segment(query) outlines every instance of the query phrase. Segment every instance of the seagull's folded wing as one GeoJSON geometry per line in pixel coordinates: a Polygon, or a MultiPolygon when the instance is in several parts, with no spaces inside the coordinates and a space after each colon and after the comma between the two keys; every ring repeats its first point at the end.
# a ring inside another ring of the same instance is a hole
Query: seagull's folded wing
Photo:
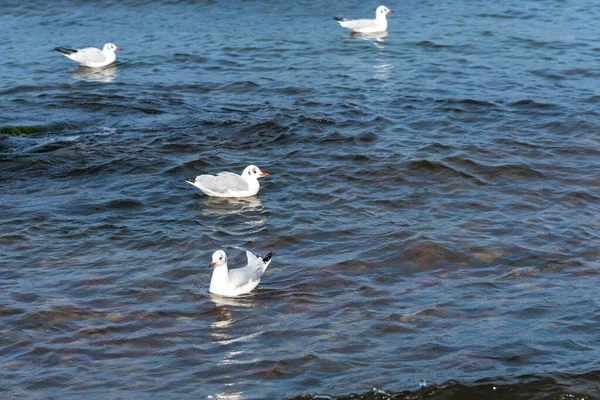
{"type": "Polygon", "coordinates": [[[228,191],[245,191],[249,189],[248,185],[239,175],[228,172],[219,172],[216,176],[210,175],[201,175],[196,177],[195,182],[196,183],[209,190],[218,193],[224,193],[228,191]]]}
{"type": "Polygon", "coordinates": [[[102,51],[96,48],[85,48],[77,51],[77,52],[70,55],[70,58],[80,63],[101,63],[106,61],[106,57],[102,51]]]}
{"type": "Polygon", "coordinates": [[[254,254],[246,250],[248,261],[248,265],[242,268],[229,270],[229,283],[237,287],[243,286],[250,282],[256,282],[262,277],[266,269],[266,264],[254,254]]]}
{"type": "Polygon", "coordinates": [[[358,20],[351,20],[341,21],[340,24],[344,27],[352,30],[356,30],[368,28],[373,28],[373,29],[377,28],[377,25],[376,20],[366,19],[362,19],[358,20]]]}

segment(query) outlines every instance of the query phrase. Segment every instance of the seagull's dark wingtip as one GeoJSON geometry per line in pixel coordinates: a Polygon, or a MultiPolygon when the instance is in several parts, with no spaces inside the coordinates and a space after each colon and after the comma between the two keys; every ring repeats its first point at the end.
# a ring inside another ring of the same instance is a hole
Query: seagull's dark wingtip
{"type": "Polygon", "coordinates": [[[334,20],[340,22],[344,21],[346,19],[338,17],[333,17],[334,20]]]}
{"type": "Polygon", "coordinates": [[[52,50],[54,50],[66,55],[71,55],[69,54],[75,53],[78,51],[74,49],[70,49],[62,47],[57,47],[52,50]]]}
{"type": "Polygon", "coordinates": [[[264,258],[263,256],[263,262],[265,263],[269,262],[269,261],[274,254],[274,252],[272,252],[268,253],[264,258]]]}

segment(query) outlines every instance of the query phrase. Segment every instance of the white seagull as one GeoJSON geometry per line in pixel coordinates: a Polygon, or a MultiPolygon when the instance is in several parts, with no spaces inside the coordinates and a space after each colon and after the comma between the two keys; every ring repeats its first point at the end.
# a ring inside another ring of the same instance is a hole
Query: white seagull
{"type": "Polygon", "coordinates": [[[116,59],[115,50],[122,50],[113,43],[106,43],[102,50],[92,47],[81,49],[72,49],[61,47],[57,47],[54,49],[82,66],[97,68],[103,67],[113,63],[116,59]]]}
{"type": "Polygon", "coordinates": [[[229,270],[227,264],[227,256],[223,250],[218,250],[212,254],[212,261],[209,267],[214,267],[210,285],[209,292],[222,296],[233,297],[251,292],[259,284],[260,280],[269,264],[274,253],[272,251],[263,258],[255,255],[249,251],[246,251],[248,262],[247,266],[240,268],[229,270]]]}
{"type": "Polygon", "coordinates": [[[263,173],[256,165],[250,165],[244,169],[241,176],[230,172],[219,172],[216,176],[212,175],[200,175],[195,178],[186,180],[187,182],[196,187],[209,196],[220,197],[247,197],[257,195],[260,185],[257,178],[269,176],[269,173],[263,173]]]}
{"type": "Polygon", "coordinates": [[[381,4],[376,10],[376,19],[370,19],[348,20],[348,19],[333,17],[342,27],[350,29],[352,32],[361,33],[370,33],[383,32],[387,30],[387,22],[386,15],[394,12],[381,4]]]}

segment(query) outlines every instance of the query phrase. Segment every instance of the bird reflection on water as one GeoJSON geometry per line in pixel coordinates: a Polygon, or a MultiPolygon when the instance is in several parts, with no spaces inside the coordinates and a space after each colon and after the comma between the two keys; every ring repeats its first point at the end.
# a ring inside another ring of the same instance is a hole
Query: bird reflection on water
{"type": "Polygon", "coordinates": [[[91,82],[100,82],[109,83],[113,81],[118,76],[117,69],[117,65],[113,65],[102,68],[79,67],[72,72],[71,75],[74,79],[86,81],[91,82]]]}
{"type": "Polygon", "coordinates": [[[267,223],[268,215],[263,206],[263,202],[256,197],[238,198],[216,198],[207,196],[203,196],[201,203],[203,207],[198,213],[198,219],[203,226],[217,228],[221,231],[230,234],[251,234],[259,232],[267,223]]]}
{"type": "Polygon", "coordinates": [[[364,40],[370,40],[378,42],[384,42],[383,38],[387,37],[389,32],[385,31],[384,32],[366,33],[360,33],[354,32],[350,34],[351,37],[358,38],[364,40]]]}
{"type": "Polygon", "coordinates": [[[207,196],[203,196],[202,199],[203,204],[208,207],[202,209],[202,215],[224,215],[252,211],[258,211],[260,212],[264,210],[263,203],[259,198],[255,196],[239,198],[220,198],[207,196]]]}

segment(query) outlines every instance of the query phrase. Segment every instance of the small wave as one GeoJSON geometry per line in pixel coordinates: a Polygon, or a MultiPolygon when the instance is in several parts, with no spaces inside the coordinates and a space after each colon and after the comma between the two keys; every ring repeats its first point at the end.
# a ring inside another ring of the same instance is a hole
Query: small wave
{"type": "Polygon", "coordinates": [[[281,125],[276,122],[272,120],[268,120],[270,121],[266,121],[250,125],[242,130],[242,133],[254,133],[258,132],[261,134],[269,134],[280,133],[285,131],[289,128],[287,126],[281,125]]]}
{"type": "Polygon", "coordinates": [[[133,107],[133,108],[146,114],[164,114],[165,112],[165,111],[153,108],[135,107],[133,107]]]}
{"type": "Polygon", "coordinates": [[[474,108],[474,107],[487,109],[492,108],[496,108],[499,106],[492,102],[481,100],[468,98],[466,99],[458,99],[436,100],[436,101],[444,104],[445,105],[453,105],[464,106],[468,108],[474,108]]]}
{"type": "Polygon", "coordinates": [[[414,160],[407,162],[406,167],[408,170],[420,173],[426,172],[427,173],[440,173],[446,175],[450,174],[459,177],[468,179],[482,185],[486,183],[475,176],[466,172],[456,169],[444,163],[437,161],[433,161],[425,159],[419,160],[414,160]]]}
{"type": "Polygon", "coordinates": [[[71,136],[69,137],[64,137],[57,140],[49,141],[38,146],[31,150],[31,152],[36,153],[45,153],[52,152],[70,147],[75,145],[75,141],[80,137],[78,136],[71,136]]]}
{"type": "Polygon", "coordinates": [[[546,177],[545,174],[537,170],[530,166],[523,164],[513,164],[485,165],[468,158],[456,157],[449,157],[444,160],[450,162],[457,166],[463,167],[480,179],[482,179],[486,182],[490,183],[496,180],[508,179],[512,180],[517,179],[542,179],[546,177]]]}
{"type": "Polygon", "coordinates": [[[231,93],[238,93],[247,94],[247,91],[255,90],[261,87],[261,85],[257,83],[250,81],[239,81],[241,82],[236,82],[223,86],[220,90],[224,92],[231,93]]]}
{"type": "Polygon", "coordinates": [[[439,268],[443,266],[451,265],[458,266],[463,266],[468,264],[470,259],[467,255],[457,252],[437,243],[426,240],[419,239],[419,240],[404,250],[403,255],[406,263],[418,266],[420,270],[430,270],[439,268]]]}
{"type": "Polygon", "coordinates": [[[559,109],[562,107],[558,105],[550,103],[541,103],[533,100],[527,99],[525,100],[521,100],[514,102],[508,104],[509,107],[538,110],[546,110],[559,109]]]}
{"type": "Polygon", "coordinates": [[[477,398],[502,399],[570,399],[593,400],[598,388],[598,378],[600,372],[594,371],[573,377],[566,374],[558,374],[550,376],[542,376],[530,375],[522,376],[516,379],[503,378],[479,380],[471,384],[465,384],[455,380],[451,380],[439,385],[428,381],[415,382],[416,390],[408,390],[395,393],[376,388],[364,394],[351,394],[347,396],[332,397],[328,395],[316,394],[303,394],[292,398],[292,400],[320,400],[325,399],[348,400],[354,399],[369,400],[400,400],[473,399],[477,398]],[[506,383],[507,380],[512,382],[506,383]]]}
{"type": "Polygon", "coordinates": [[[110,210],[131,210],[143,207],[143,203],[140,202],[134,199],[122,199],[118,200],[112,200],[106,203],[103,207],[110,210]]]}
{"type": "Polygon", "coordinates": [[[532,15],[520,13],[518,12],[510,12],[506,13],[484,13],[477,15],[482,18],[504,19],[528,19],[532,18],[532,15]]]}
{"type": "Polygon", "coordinates": [[[210,60],[209,58],[197,55],[184,53],[175,53],[172,58],[174,61],[181,62],[181,61],[190,62],[194,63],[201,64],[208,62],[210,60]]]}
{"type": "Polygon", "coordinates": [[[426,40],[424,41],[408,43],[410,44],[428,49],[437,50],[453,48],[455,46],[449,45],[445,45],[439,44],[426,40]]]}
{"type": "Polygon", "coordinates": [[[16,86],[5,90],[0,91],[0,95],[7,95],[19,93],[39,92],[40,90],[40,86],[21,85],[20,86],[16,86]]]}

